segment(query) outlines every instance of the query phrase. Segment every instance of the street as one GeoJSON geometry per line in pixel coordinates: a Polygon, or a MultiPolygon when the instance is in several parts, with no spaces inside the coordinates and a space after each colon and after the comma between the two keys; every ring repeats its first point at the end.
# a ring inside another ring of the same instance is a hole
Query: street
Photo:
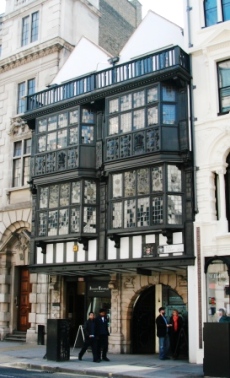
{"type": "Polygon", "coordinates": [[[28,377],[35,378],[47,378],[52,376],[52,378],[74,378],[72,377],[81,378],[95,378],[95,376],[91,376],[83,374],[71,373],[58,373],[47,370],[40,371],[36,370],[26,369],[22,369],[7,367],[2,367],[1,365],[0,370],[0,378],[24,378],[28,377]]]}

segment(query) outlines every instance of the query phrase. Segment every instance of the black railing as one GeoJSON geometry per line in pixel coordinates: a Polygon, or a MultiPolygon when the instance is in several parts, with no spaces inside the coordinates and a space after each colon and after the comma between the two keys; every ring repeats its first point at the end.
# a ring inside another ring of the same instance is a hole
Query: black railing
{"type": "Polygon", "coordinates": [[[60,85],[54,85],[46,90],[27,96],[27,106],[26,111],[32,111],[41,107],[47,106],[100,89],[116,84],[128,81],[145,75],[176,66],[180,66],[189,72],[189,57],[178,45],[173,47],[144,57],[97,72],[87,75],[81,77],[60,85]]]}

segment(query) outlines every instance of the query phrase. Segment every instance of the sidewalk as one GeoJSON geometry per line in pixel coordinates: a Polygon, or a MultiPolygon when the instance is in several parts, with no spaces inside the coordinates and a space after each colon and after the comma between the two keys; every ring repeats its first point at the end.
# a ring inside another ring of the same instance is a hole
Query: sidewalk
{"type": "Polygon", "coordinates": [[[190,364],[185,360],[170,360],[162,361],[158,359],[158,355],[147,355],[107,354],[111,362],[101,362],[97,364],[92,362],[92,355],[90,352],[85,354],[82,361],[78,360],[79,349],[70,350],[70,360],[61,362],[52,361],[44,359],[46,352],[46,345],[29,344],[16,342],[10,342],[0,341],[0,366],[6,366],[36,369],[40,369],[44,371],[55,372],[78,373],[98,376],[102,377],[129,378],[146,378],[150,377],[159,378],[182,378],[203,377],[203,369],[202,365],[190,364]]]}

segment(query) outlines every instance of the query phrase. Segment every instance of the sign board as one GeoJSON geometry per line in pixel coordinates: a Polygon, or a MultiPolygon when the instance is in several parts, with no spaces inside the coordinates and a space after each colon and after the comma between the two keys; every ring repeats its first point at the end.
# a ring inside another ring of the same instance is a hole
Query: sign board
{"type": "Polygon", "coordinates": [[[184,252],[184,244],[173,244],[171,245],[163,245],[158,247],[158,254],[162,254],[166,253],[164,254],[175,253],[180,253],[184,252]]]}
{"type": "Polygon", "coordinates": [[[90,281],[88,287],[88,296],[91,297],[110,297],[110,290],[108,286],[108,281],[98,281],[94,282],[90,281]]]}

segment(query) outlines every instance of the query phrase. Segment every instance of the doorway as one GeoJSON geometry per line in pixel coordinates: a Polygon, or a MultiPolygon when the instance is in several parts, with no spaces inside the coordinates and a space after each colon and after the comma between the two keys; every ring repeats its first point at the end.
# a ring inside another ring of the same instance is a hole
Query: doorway
{"type": "Polygon", "coordinates": [[[151,354],[155,352],[155,298],[155,286],[151,286],[151,287],[142,292],[137,301],[134,308],[132,322],[132,328],[131,332],[132,342],[132,352],[135,354],[151,354]]]}
{"type": "MultiPolygon", "coordinates": [[[[66,318],[69,319],[70,327],[70,344],[73,345],[74,343],[79,326],[84,324],[85,319],[84,316],[85,310],[84,312],[85,306],[85,282],[80,282],[76,281],[70,282],[67,281],[66,286],[66,318]]],[[[76,346],[81,346],[80,344],[76,346]]],[[[82,343],[82,340],[79,342],[82,343]]]]}
{"type": "Polygon", "coordinates": [[[19,331],[26,332],[30,327],[29,318],[29,314],[31,311],[31,305],[29,302],[29,295],[31,291],[31,287],[29,270],[26,268],[21,268],[20,271],[20,283],[19,300],[18,309],[19,307],[18,316],[18,325],[17,327],[19,331]]]}

